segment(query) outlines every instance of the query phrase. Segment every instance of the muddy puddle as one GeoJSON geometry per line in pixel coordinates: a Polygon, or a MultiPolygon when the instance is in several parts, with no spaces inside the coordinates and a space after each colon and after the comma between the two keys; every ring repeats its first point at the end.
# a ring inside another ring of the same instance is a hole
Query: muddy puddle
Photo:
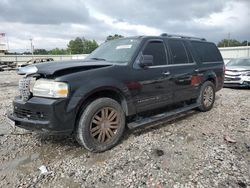
{"type": "Polygon", "coordinates": [[[58,161],[62,161],[66,158],[70,158],[72,159],[79,158],[84,155],[84,161],[86,161],[86,166],[90,167],[93,165],[103,163],[108,159],[112,157],[110,153],[111,152],[107,152],[98,154],[91,153],[76,143],[70,143],[70,141],[67,143],[70,145],[62,144],[68,141],[63,141],[60,143],[57,139],[56,143],[50,143],[50,142],[42,144],[42,146],[37,146],[23,155],[20,155],[20,153],[17,153],[15,158],[7,161],[0,165],[0,175],[15,173],[19,173],[20,172],[27,175],[33,173],[37,173],[39,172],[38,168],[42,165],[48,166],[58,161]]]}
{"type": "Polygon", "coordinates": [[[18,82],[3,82],[5,83],[0,83],[0,87],[2,88],[7,87],[17,87],[18,86],[18,82]]]}
{"type": "Polygon", "coordinates": [[[32,162],[39,158],[40,154],[39,153],[35,153],[33,154],[24,156],[16,158],[13,160],[8,162],[3,165],[0,166],[0,173],[5,173],[9,171],[16,170],[21,170],[23,166],[32,162]]]}

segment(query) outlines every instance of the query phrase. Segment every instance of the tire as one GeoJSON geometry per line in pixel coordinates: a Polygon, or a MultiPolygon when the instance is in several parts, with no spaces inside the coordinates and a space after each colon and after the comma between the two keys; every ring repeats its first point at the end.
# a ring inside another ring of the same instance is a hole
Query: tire
{"type": "Polygon", "coordinates": [[[76,138],[79,144],[83,146],[88,150],[92,152],[102,152],[107,150],[115,146],[119,141],[123,134],[125,127],[125,114],[120,104],[116,101],[112,99],[108,98],[99,98],[90,103],[82,113],[79,120],[76,132],[76,138]]]}
{"type": "Polygon", "coordinates": [[[198,99],[198,103],[201,105],[198,108],[199,111],[205,112],[211,110],[215,101],[215,85],[210,81],[206,81],[206,83],[205,81],[201,87],[200,92],[200,94],[198,99]]]}

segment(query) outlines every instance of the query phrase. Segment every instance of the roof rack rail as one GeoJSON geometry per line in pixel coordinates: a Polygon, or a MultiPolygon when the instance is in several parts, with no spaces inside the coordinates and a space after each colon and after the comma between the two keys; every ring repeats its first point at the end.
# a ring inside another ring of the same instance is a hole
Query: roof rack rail
{"type": "Polygon", "coordinates": [[[159,36],[165,37],[180,38],[187,39],[191,39],[205,41],[207,40],[204,38],[195,37],[189,36],[179,35],[171,34],[163,33],[159,36]]]}

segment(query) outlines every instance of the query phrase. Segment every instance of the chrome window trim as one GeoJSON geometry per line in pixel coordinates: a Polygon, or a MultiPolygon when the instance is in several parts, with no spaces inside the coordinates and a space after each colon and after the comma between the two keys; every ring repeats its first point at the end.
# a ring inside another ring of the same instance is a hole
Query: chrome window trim
{"type": "Polygon", "coordinates": [[[172,64],[166,65],[154,66],[150,66],[147,68],[163,68],[172,67],[187,66],[191,66],[196,65],[195,61],[194,63],[179,64],[172,64]]]}
{"type": "Polygon", "coordinates": [[[200,62],[203,64],[212,64],[221,63],[223,61],[215,61],[211,62],[200,62]]]}

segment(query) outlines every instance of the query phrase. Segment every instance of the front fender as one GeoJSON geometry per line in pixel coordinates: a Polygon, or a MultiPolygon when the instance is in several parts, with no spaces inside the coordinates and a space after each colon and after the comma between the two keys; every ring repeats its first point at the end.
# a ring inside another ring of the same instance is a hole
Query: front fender
{"type": "Polygon", "coordinates": [[[125,99],[125,101],[127,108],[127,114],[133,113],[135,110],[132,100],[131,95],[129,90],[123,82],[119,80],[105,77],[102,77],[94,79],[88,81],[84,80],[84,83],[74,87],[76,88],[72,94],[72,96],[71,96],[67,107],[67,111],[72,111],[73,109],[77,113],[79,109],[86,99],[95,93],[102,91],[107,90],[113,91],[117,93],[125,99]]]}

